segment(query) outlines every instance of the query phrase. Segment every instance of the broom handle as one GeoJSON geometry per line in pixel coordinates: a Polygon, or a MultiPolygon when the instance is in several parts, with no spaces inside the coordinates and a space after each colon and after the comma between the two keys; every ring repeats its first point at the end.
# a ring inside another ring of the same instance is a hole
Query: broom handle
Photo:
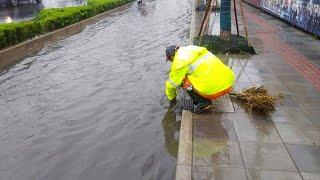
{"type": "Polygon", "coordinates": [[[236,8],[236,4],[235,0],[233,0],[234,8],[235,18],[236,22],[237,34],[239,37],[239,32],[238,21],[236,8]]]}
{"type": "Polygon", "coordinates": [[[199,44],[197,45],[200,45],[201,44],[204,32],[209,22],[209,20],[211,12],[213,5],[213,1],[211,0],[211,4],[209,4],[210,9],[209,7],[209,13],[208,13],[206,18],[205,21],[204,26],[200,35],[199,44]]]}
{"type": "Polygon", "coordinates": [[[209,3],[207,5],[206,11],[202,22],[201,25],[200,30],[198,34],[198,36],[200,36],[205,22],[205,20],[209,11],[209,7],[210,9],[209,5],[210,3],[211,5],[212,0],[209,0],[209,3]]]}
{"type": "Polygon", "coordinates": [[[232,95],[237,95],[239,94],[233,91],[230,91],[229,94],[232,95]]]}
{"type": "Polygon", "coordinates": [[[240,0],[240,9],[243,20],[244,25],[245,33],[246,38],[247,46],[250,46],[248,38],[248,34],[246,25],[246,21],[244,16],[242,4],[242,0],[240,0]]]}

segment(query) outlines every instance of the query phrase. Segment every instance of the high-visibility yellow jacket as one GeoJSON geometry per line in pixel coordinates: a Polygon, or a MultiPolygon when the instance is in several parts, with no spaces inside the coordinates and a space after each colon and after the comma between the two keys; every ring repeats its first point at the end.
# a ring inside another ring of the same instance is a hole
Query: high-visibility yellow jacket
{"type": "Polygon", "coordinates": [[[217,93],[226,89],[232,86],[234,79],[234,75],[231,69],[222,63],[219,59],[206,49],[207,48],[191,45],[184,47],[180,47],[176,53],[173,59],[171,70],[168,80],[166,82],[166,94],[169,100],[174,99],[177,95],[176,90],[182,83],[185,77],[188,77],[192,84],[195,89],[200,93],[206,95],[211,95],[217,93]]]}

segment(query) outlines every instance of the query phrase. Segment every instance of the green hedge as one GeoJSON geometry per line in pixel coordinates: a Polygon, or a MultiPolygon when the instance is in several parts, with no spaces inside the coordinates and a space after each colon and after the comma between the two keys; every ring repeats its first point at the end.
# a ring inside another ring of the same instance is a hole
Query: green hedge
{"type": "Polygon", "coordinates": [[[128,3],[134,0],[88,0],[88,5],[84,6],[72,7],[45,9],[41,10],[35,17],[33,20],[20,22],[16,22],[4,24],[0,24],[0,49],[17,44],[31,38],[35,37],[35,36],[59,29],[72,24],[96,15],[103,12],[114,8],[128,3]]]}

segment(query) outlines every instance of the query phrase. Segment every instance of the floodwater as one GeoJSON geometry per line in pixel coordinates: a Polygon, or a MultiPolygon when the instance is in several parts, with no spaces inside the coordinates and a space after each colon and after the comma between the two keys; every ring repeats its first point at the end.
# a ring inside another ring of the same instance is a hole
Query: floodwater
{"type": "Polygon", "coordinates": [[[47,180],[68,179],[94,180],[105,179],[112,180],[173,179],[175,175],[176,159],[179,126],[174,112],[170,110],[165,94],[165,81],[169,73],[170,63],[165,63],[165,47],[172,44],[186,45],[188,41],[192,0],[150,0],[140,7],[135,3],[127,10],[105,19],[94,25],[88,27],[80,33],[68,38],[47,46],[35,56],[28,58],[12,67],[0,72],[0,179],[11,180],[47,180]]]}

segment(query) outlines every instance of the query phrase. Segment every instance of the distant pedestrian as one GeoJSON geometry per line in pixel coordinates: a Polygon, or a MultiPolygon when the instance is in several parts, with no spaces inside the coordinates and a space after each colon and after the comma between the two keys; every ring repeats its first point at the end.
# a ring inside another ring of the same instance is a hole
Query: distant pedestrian
{"type": "Polygon", "coordinates": [[[137,1],[138,5],[142,4],[142,0],[139,0],[137,1]]]}

